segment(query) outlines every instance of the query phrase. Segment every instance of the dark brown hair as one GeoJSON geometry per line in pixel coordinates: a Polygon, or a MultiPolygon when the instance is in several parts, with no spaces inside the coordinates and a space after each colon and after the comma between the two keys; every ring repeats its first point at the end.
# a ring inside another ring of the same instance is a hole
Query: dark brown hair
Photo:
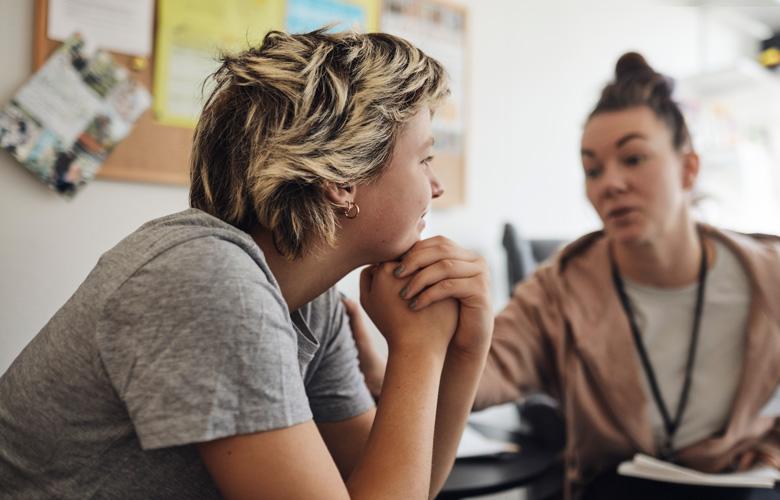
{"type": "Polygon", "coordinates": [[[674,83],[672,79],[655,71],[646,61],[643,56],[635,52],[629,52],[622,55],[616,63],[614,80],[606,85],[602,91],[600,98],[592,112],[588,115],[588,120],[601,113],[622,110],[635,107],[646,106],[652,110],[656,116],[666,124],[672,133],[673,145],[679,152],[683,147],[692,145],[690,135],[683,115],[678,105],[672,98],[674,83]]]}

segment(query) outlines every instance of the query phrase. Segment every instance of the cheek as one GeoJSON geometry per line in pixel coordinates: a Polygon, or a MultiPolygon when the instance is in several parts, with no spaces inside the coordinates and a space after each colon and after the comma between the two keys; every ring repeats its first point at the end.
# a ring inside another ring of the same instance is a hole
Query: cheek
{"type": "Polygon", "coordinates": [[[591,182],[585,181],[585,194],[589,202],[594,209],[598,211],[598,206],[597,187],[591,182]]]}

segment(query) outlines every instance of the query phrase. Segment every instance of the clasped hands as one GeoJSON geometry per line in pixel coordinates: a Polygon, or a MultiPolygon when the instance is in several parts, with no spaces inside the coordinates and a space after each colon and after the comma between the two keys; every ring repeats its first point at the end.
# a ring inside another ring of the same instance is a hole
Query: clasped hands
{"type": "MultiPolygon", "coordinates": [[[[361,272],[360,286],[361,304],[387,341],[390,352],[397,348],[429,349],[451,358],[481,361],[489,348],[493,324],[492,308],[490,304],[488,270],[485,260],[475,253],[465,250],[446,238],[439,236],[419,241],[397,261],[386,262],[367,267],[361,272]]],[[[345,305],[358,349],[360,365],[369,388],[376,398],[380,390],[386,362],[375,350],[356,303],[345,299],[345,305]]]]}

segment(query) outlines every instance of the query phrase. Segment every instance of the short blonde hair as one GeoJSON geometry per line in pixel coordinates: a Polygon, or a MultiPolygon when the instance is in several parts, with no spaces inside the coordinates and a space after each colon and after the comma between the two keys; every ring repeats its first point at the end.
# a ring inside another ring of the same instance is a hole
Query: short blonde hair
{"type": "Polygon", "coordinates": [[[389,162],[401,126],[425,105],[433,109],[449,92],[443,67],[409,42],[388,34],[328,33],[323,29],[306,34],[268,33],[260,46],[233,56],[223,54],[221,67],[210,77],[215,85],[196,127],[191,160],[190,204],[248,232],[258,224],[272,232],[277,249],[290,260],[306,254],[319,242],[334,243],[338,220],[337,207],[326,198],[326,184],[349,185],[375,180],[389,162]]]}

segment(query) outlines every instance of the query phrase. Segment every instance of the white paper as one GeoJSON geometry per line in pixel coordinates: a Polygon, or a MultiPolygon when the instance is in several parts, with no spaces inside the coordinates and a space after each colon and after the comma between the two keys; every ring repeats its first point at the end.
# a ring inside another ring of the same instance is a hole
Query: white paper
{"type": "Polygon", "coordinates": [[[89,44],[102,49],[130,55],[149,56],[151,53],[153,17],[153,0],[49,0],[48,29],[48,37],[55,40],[62,41],[78,31],[89,44]]]}
{"type": "MultiPolygon", "coordinates": [[[[506,431],[518,431],[522,429],[518,408],[516,403],[505,403],[507,404],[497,405],[483,410],[472,412],[469,416],[468,421],[472,423],[484,425],[506,431]]],[[[437,147],[438,145],[438,137],[437,139],[437,147]]]]}
{"type": "Polygon", "coordinates": [[[26,168],[35,174],[52,189],[65,196],[73,196],[92,179],[115,146],[129,134],[135,122],[150,105],[151,96],[138,82],[129,77],[128,70],[116,63],[108,52],[98,51],[90,54],[84,51],[84,41],[75,35],[64,42],[6,105],[0,108],[0,147],[6,150],[26,168]]]}
{"type": "Polygon", "coordinates": [[[773,395],[770,399],[768,403],[760,410],[759,416],[764,417],[780,417],[780,387],[778,387],[773,395]]]}
{"type": "Polygon", "coordinates": [[[617,472],[622,475],[674,483],[710,486],[773,488],[775,481],[780,480],[780,471],[768,466],[762,466],[743,472],[716,474],[707,474],[664,461],[642,454],[636,454],[632,460],[621,463],[617,472]]]}
{"type": "Polygon", "coordinates": [[[17,102],[37,119],[58,136],[64,146],[70,147],[104,106],[102,100],[84,82],[69,60],[67,54],[61,52],[52,56],[46,64],[45,69],[39,72],[24,86],[20,90],[15,98],[17,102]]]}
{"type": "Polygon", "coordinates": [[[517,452],[519,447],[515,444],[491,439],[486,437],[474,429],[467,425],[464,430],[457,450],[456,457],[460,458],[493,455],[506,452],[517,452]]]}

